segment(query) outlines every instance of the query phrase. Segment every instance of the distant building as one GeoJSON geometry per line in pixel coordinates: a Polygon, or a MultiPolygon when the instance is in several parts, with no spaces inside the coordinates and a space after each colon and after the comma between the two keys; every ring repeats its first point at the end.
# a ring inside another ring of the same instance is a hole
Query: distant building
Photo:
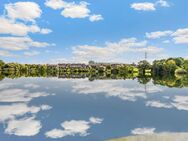
{"type": "Polygon", "coordinates": [[[47,65],[49,69],[50,68],[68,69],[66,68],[74,69],[86,69],[90,67],[98,69],[106,69],[108,67],[115,68],[127,65],[129,64],[115,63],[97,63],[93,61],[89,61],[89,64],[87,65],[83,63],[72,63],[74,64],[68,63],[64,63],[56,65],[55,64],[51,64],[47,65]]]}
{"type": "Polygon", "coordinates": [[[136,67],[138,66],[134,63],[133,63],[130,65],[136,67]]]}
{"type": "Polygon", "coordinates": [[[54,64],[47,64],[47,69],[57,69],[58,65],[54,64]]]}
{"type": "Polygon", "coordinates": [[[97,63],[93,62],[88,64],[91,66],[100,67],[110,65],[110,63],[97,63]]]}
{"type": "Polygon", "coordinates": [[[111,64],[112,69],[113,68],[116,68],[122,66],[122,64],[111,64]]]}
{"type": "Polygon", "coordinates": [[[59,69],[73,68],[72,69],[74,68],[77,69],[75,68],[80,69],[84,69],[88,67],[86,64],[58,64],[59,69]]]}
{"type": "Polygon", "coordinates": [[[87,65],[85,64],[70,64],[70,68],[79,68],[82,69],[80,68],[84,69],[87,68],[87,65]]]}
{"type": "Polygon", "coordinates": [[[60,69],[64,69],[68,68],[69,64],[58,64],[58,68],[60,69]]]}
{"type": "Polygon", "coordinates": [[[89,66],[90,66],[94,68],[100,69],[108,67],[111,67],[113,69],[124,66],[126,65],[126,66],[130,64],[116,63],[98,63],[91,61],[89,62],[89,66]]]}

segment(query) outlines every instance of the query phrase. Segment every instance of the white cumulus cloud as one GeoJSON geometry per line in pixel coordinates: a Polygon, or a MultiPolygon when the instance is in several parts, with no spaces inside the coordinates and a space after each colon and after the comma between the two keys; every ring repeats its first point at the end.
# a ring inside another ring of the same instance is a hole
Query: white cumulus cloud
{"type": "Polygon", "coordinates": [[[60,9],[61,9],[68,6],[70,4],[62,0],[46,0],[45,3],[46,6],[51,8],[55,10],[60,9]]]}
{"type": "Polygon", "coordinates": [[[40,42],[34,41],[29,37],[0,37],[0,48],[8,50],[27,50],[32,47],[45,47],[52,46],[54,45],[44,42],[40,42]]]}
{"type": "Polygon", "coordinates": [[[103,19],[102,15],[94,15],[96,14],[92,15],[89,17],[89,20],[92,22],[103,20],[103,19]]]}
{"type": "Polygon", "coordinates": [[[65,16],[63,17],[72,18],[85,18],[89,16],[90,12],[90,11],[87,6],[89,4],[85,2],[81,2],[78,4],[73,4],[64,8],[61,13],[61,15],[65,16]]]}
{"type": "Polygon", "coordinates": [[[181,29],[177,29],[172,35],[174,38],[173,39],[176,44],[187,44],[188,42],[188,28],[179,28],[181,29]]]}
{"type": "Polygon", "coordinates": [[[101,61],[103,62],[113,61],[121,60],[121,56],[126,53],[138,53],[147,52],[154,55],[154,54],[159,53],[163,51],[163,49],[158,47],[148,45],[147,41],[139,41],[135,38],[126,38],[121,40],[117,42],[106,42],[104,46],[83,45],[73,47],[73,52],[74,60],[82,62],[88,62],[88,60],[101,61]]]}
{"type": "MultiPolygon", "coordinates": [[[[53,46],[53,44],[48,44],[50,43],[33,41],[29,36],[29,34],[33,34],[37,33],[42,34],[48,34],[52,32],[52,30],[47,28],[42,28],[37,25],[37,21],[36,20],[41,17],[42,11],[40,7],[37,3],[33,2],[14,2],[16,3],[11,3],[5,4],[4,11],[5,11],[3,15],[0,15],[0,36],[1,34],[0,41],[0,48],[4,50],[0,50],[0,56],[7,57],[17,57],[17,55],[13,54],[13,52],[6,51],[8,50],[17,51],[28,50],[32,47],[44,47],[53,46]]],[[[35,51],[29,51],[22,54],[29,56],[34,55],[38,53],[35,51]]]]}
{"type": "Polygon", "coordinates": [[[154,3],[150,2],[137,2],[139,3],[135,2],[137,3],[133,3],[129,6],[135,10],[142,11],[155,11],[158,6],[161,7],[170,7],[170,4],[165,0],[159,0],[154,3]]]}
{"type": "MultiPolygon", "coordinates": [[[[146,35],[146,37],[149,39],[158,39],[162,37],[167,37],[171,39],[175,44],[187,44],[188,42],[188,28],[180,28],[174,31],[170,30],[161,31],[149,32],[151,33],[147,32],[146,35]]],[[[162,42],[166,43],[168,43],[171,41],[169,40],[166,40],[162,42]]]]}
{"type": "Polygon", "coordinates": [[[0,17],[0,34],[6,34],[18,36],[25,36],[29,34],[29,33],[33,33],[48,34],[52,32],[52,30],[45,28],[41,28],[35,24],[28,25],[24,24],[26,23],[13,21],[4,17],[0,17]]]}
{"type": "Polygon", "coordinates": [[[155,4],[147,2],[142,2],[144,3],[135,3],[131,4],[131,8],[136,9],[134,10],[147,11],[152,11],[156,10],[155,5],[155,4]]]}
{"type": "Polygon", "coordinates": [[[5,5],[5,7],[7,14],[8,17],[14,20],[18,19],[26,21],[30,21],[34,22],[36,18],[39,18],[41,16],[42,12],[42,10],[41,10],[39,5],[37,3],[33,2],[18,2],[14,3],[10,3],[5,5]]]}
{"type": "Polygon", "coordinates": [[[63,16],[67,18],[90,18],[88,19],[92,22],[96,21],[103,20],[103,19],[102,15],[91,14],[91,10],[88,7],[89,3],[85,2],[86,1],[82,1],[78,3],[74,2],[76,1],[70,2],[69,2],[62,0],[46,0],[45,4],[46,6],[51,8],[55,10],[60,9],[62,9],[61,14],[63,16]]]}
{"type": "Polygon", "coordinates": [[[156,39],[167,36],[171,35],[173,32],[169,30],[167,31],[159,31],[148,33],[146,33],[146,37],[149,39],[156,39]]]}
{"type": "Polygon", "coordinates": [[[162,7],[170,7],[170,5],[167,1],[163,0],[159,0],[155,3],[161,6],[162,7]]]}

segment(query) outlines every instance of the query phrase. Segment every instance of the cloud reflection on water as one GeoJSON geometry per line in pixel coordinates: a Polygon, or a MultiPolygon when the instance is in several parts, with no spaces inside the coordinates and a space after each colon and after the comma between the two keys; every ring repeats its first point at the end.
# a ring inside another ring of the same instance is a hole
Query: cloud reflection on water
{"type": "Polygon", "coordinates": [[[38,88],[38,86],[34,84],[26,85],[24,85],[24,89],[19,88],[18,89],[16,84],[12,83],[1,83],[0,86],[0,123],[2,123],[5,125],[5,129],[4,133],[19,136],[33,136],[39,133],[42,126],[41,121],[36,119],[37,113],[41,112],[39,111],[50,110],[52,107],[48,105],[29,106],[31,101],[36,98],[49,96],[51,94],[44,92],[32,92],[29,90],[25,88],[27,87],[34,88],[38,88]]]}
{"type": "Polygon", "coordinates": [[[146,135],[153,134],[155,130],[155,128],[136,128],[132,130],[131,129],[131,133],[137,135],[143,135],[148,134],[146,135]]]}
{"type": "Polygon", "coordinates": [[[176,95],[177,96],[172,96],[167,99],[163,102],[155,100],[148,101],[146,102],[146,106],[157,108],[164,108],[168,109],[175,108],[178,110],[181,110],[188,111],[188,96],[176,95]]]}
{"type": "MultiPolygon", "coordinates": [[[[77,94],[84,95],[104,95],[107,97],[118,98],[126,102],[127,101],[135,102],[141,99],[145,106],[153,108],[161,108],[181,110],[188,110],[188,96],[177,93],[171,95],[168,93],[166,93],[164,87],[154,85],[150,82],[146,85],[140,84],[134,80],[103,80],[89,81],[85,79],[79,80],[51,80],[51,79],[47,82],[51,85],[44,83],[33,84],[35,83],[27,84],[21,86],[15,83],[0,83],[0,123],[5,124],[5,129],[4,133],[11,135],[22,136],[34,136],[38,134],[42,128],[42,124],[39,118],[36,117],[38,113],[44,110],[50,110],[52,107],[48,105],[35,105],[31,103],[35,99],[52,95],[54,95],[47,92],[44,86],[48,86],[49,90],[55,92],[61,90],[59,93],[63,93],[73,95],[77,94]],[[49,82],[50,80],[54,83],[49,82]],[[38,87],[40,90],[39,92],[38,87]]],[[[52,139],[57,138],[62,138],[68,136],[86,136],[90,134],[89,131],[93,125],[102,123],[103,119],[95,117],[92,117],[88,120],[68,120],[63,122],[59,128],[55,128],[45,133],[45,136],[52,139]]],[[[154,134],[155,128],[146,128],[136,128],[132,130],[132,134],[154,134]]]]}
{"type": "Polygon", "coordinates": [[[135,83],[134,85],[125,85],[124,81],[120,80],[115,80],[111,81],[109,80],[95,81],[91,82],[86,80],[82,80],[84,81],[75,82],[72,87],[74,92],[81,94],[89,95],[92,94],[97,94],[106,93],[104,94],[108,97],[117,97],[123,100],[134,101],[135,101],[139,98],[147,98],[147,94],[159,92],[160,92],[163,90],[158,87],[151,84],[148,85],[148,88],[146,93],[144,85],[140,85],[139,83],[135,83]]]}
{"type": "Polygon", "coordinates": [[[19,136],[33,136],[39,133],[39,132],[42,127],[42,126],[41,122],[35,119],[35,117],[25,117],[27,118],[19,119],[15,119],[8,121],[7,125],[8,123],[6,130],[5,128],[5,133],[8,134],[13,134],[19,136]]]}
{"type": "Polygon", "coordinates": [[[30,91],[26,89],[22,89],[12,88],[13,89],[8,89],[0,91],[0,102],[28,102],[32,100],[33,98],[44,97],[49,96],[49,94],[45,92],[30,92],[30,91]]]}
{"type": "Polygon", "coordinates": [[[88,131],[91,127],[93,125],[97,124],[101,124],[103,120],[103,119],[96,117],[90,117],[89,121],[81,120],[77,120],[63,121],[65,122],[61,123],[61,127],[64,129],[53,129],[45,133],[46,137],[51,138],[62,138],[66,136],[73,136],[77,135],[81,136],[85,136],[89,135],[88,131]]]}

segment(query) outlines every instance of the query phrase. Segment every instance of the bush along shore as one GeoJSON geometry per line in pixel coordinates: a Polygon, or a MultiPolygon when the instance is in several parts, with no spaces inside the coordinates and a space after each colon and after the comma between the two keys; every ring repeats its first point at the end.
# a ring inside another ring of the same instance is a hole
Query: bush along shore
{"type": "Polygon", "coordinates": [[[188,74],[188,59],[185,59],[180,57],[178,58],[170,58],[166,59],[156,60],[151,64],[147,61],[145,60],[141,61],[136,64],[134,63],[130,64],[116,63],[98,63],[91,61],[87,64],[74,63],[70,64],[71,63],[53,64],[30,64],[8,63],[3,62],[5,61],[0,60],[0,74],[9,75],[9,77],[12,73],[15,77],[15,74],[25,76],[50,76],[67,77],[71,75],[75,77],[88,76],[94,76],[100,74],[104,74],[107,76],[113,76],[119,77],[124,76],[128,77],[149,76],[157,76],[161,77],[169,75],[173,76],[174,75],[179,75],[188,74]]]}

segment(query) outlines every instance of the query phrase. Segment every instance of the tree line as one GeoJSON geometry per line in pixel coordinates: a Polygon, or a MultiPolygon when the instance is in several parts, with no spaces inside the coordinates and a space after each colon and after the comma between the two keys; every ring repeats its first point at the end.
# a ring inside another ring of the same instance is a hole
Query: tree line
{"type": "Polygon", "coordinates": [[[90,64],[90,63],[83,68],[81,67],[77,67],[71,68],[70,66],[72,65],[67,65],[67,67],[63,68],[58,67],[58,65],[37,64],[29,64],[9,63],[5,63],[4,61],[0,60],[0,73],[20,73],[31,74],[35,75],[39,74],[43,75],[47,73],[50,74],[54,75],[65,74],[71,74],[88,73],[93,74],[98,73],[102,73],[104,72],[108,74],[122,74],[124,75],[129,74],[133,74],[136,76],[141,76],[150,75],[161,76],[179,74],[188,74],[188,59],[185,59],[181,57],[177,57],[179,58],[171,58],[158,60],[154,60],[152,64],[145,60],[138,62],[138,64],[115,64],[117,65],[111,64],[91,65],[90,64]]]}

